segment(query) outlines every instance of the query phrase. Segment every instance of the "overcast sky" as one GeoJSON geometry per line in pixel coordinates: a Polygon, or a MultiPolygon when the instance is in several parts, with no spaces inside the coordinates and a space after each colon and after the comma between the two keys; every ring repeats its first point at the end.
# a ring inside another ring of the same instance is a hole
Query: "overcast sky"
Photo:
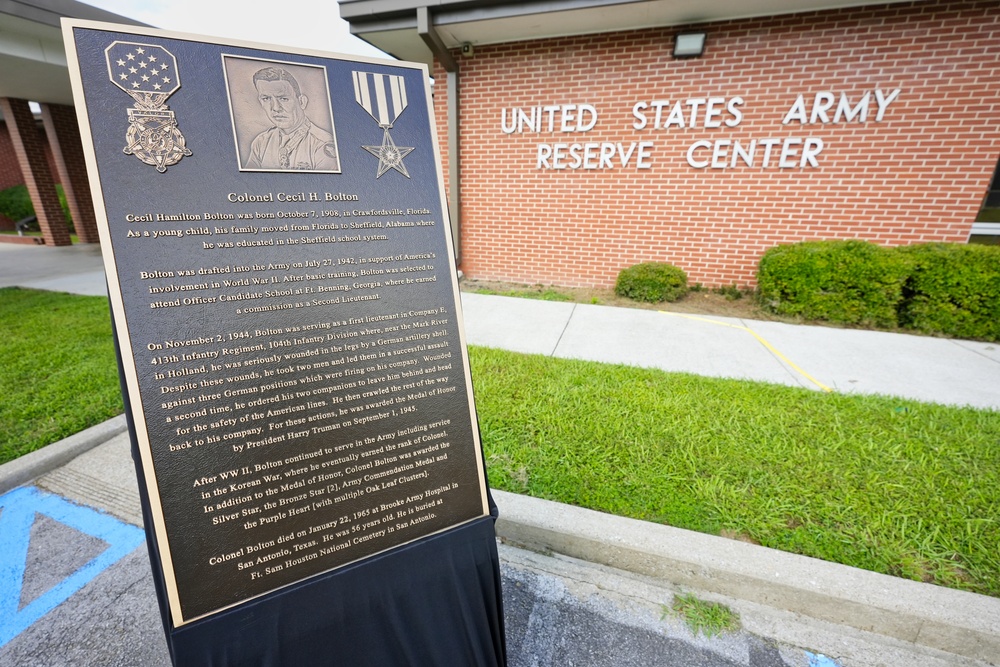
{"type": "Polygon", "coordinates": [[[249,0],[83,0],[88,4],[164,29],[201,35],[225,37],[350,54],[385,57],[384,53],[350,34],[347,22],[340,18],[336,0],[285,0],[264,4],[255,3],[249,0]]]}

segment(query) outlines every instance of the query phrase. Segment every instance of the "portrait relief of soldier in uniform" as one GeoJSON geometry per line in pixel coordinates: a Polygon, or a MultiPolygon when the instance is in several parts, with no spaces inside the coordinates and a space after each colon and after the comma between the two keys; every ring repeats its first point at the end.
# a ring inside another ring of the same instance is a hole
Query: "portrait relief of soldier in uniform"
{"type": "Polygon", "coordinates": [[[240,171],[306,172],[340,173],[340,165],[325,67],[222,55],[240,171]]]}

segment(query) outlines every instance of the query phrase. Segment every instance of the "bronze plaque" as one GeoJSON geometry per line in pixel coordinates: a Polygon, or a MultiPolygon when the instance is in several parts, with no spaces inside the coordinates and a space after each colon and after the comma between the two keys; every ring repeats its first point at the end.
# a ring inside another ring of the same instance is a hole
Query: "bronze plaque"
{"type": "Polygon", "coordinates": [[[174,627],[486,515],[488,504],[426,68],[421,65],[332,55],[91,23],[68,22],[64,31],[101,236],[126,390],[149,508],[148,521],[160,559],[174,627]]]}

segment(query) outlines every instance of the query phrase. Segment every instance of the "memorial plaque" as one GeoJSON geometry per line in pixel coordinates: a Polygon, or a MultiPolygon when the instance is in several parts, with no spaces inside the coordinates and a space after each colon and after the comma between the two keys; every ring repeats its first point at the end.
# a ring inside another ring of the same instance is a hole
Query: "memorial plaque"
{"type": "Polygon", "coordinates": [[[171,624],[176,627],[485,516],[489,505],[475,414],[426,70],[423,65],[347,57],[92,23],[66,22],[64,31],[106,266],[128,404],[148,500],[147,528],[158,552],[171,624]]]}

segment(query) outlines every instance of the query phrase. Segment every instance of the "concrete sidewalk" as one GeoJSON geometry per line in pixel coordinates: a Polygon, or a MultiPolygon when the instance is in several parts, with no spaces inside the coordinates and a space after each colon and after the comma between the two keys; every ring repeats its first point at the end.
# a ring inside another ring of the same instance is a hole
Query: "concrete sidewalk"
{"type": "MultiPolygon", "coordinates": [[[[511,666],[581,664],[592,666],[676,664],[772,666],[989,665],[1000,661],[1000,600],[876,574],[719,538],[495,491],[499,508],[511,666]],[[680,622],[663,615],[663,607],[681,589],[728,605],[741,615],[742,632],[711,640],[692,635],[680,622]],[[594,636],[571,661],[558,649],[585,639],[594,636]]],[[[468,343],[526,352],[770,382],[821,390],[885,394],[955,405],[1000,409],[1000,351],[992,344],[584,305],[462,294],[468,343]]],[[[141,547],[4,643],[4,621],[0,619],[0,664],[167,664],[146,558],[141,547]]],[[[123,418],[118,418],[0,467],[0,496],[23,484],[110,514],[130,526],[141,525],[136,487],[123,418]]],[[[106,295],[99,254],[92,247],[42,248],[0,245],[0,284],[106,295]]],[[[30,542],[49,544],[50,548],[23,546],[28,564],[22,575],[39,589],[88,562],[79,554],[58,566],[48,565],[49,552],[70,552],[56,521],[33,527],[30,542]]],[[[4,575],[0,571],[0,609],[4,608],[4,575]]],[[[0,534],[1,549],[13,552],[0,534]]]]}
{"type": "Polygon", "coordinates": [[[96,244],[80,244],[59,247],[39,246],[0,243],[0,287],[15,286],[96,296],[107,296],[106,280],[100,246],[96,244]]]}
{"type": "Polygon", "coordinates": [[[1000,409],[1000,345],[902,334],[717,317],[462,293],[468,343],[528,353],[653,368],[712,377],[744,379],[848,393],[880,394],[958,406],[1000,409]]]}
{"type": "MultiPolygon", "coordinates": [[[[716,377],[736,378],[850,393],[881,394],[951,405],[1000,410],[1000,345],[902,334],[749,320],[462,293],[467,339],[470,344],[552,356],[623,364],[716,377]]],[[[102,259],[96,244],[54,248],[0,244],[0,287],[17,286],[93,295],[107,295],[102,259]]]]}

